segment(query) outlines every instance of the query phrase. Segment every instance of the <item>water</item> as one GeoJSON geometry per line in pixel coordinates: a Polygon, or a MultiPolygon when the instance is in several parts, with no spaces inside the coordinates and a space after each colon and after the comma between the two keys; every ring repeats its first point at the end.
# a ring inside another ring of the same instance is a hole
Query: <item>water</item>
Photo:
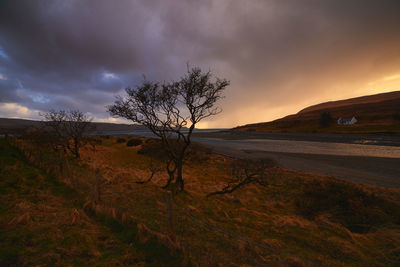
{"type": "MultiPolygon", "coordinates": [[[[157,136],[149,130],[147,129],[134,129],[136,130],[120,131],[94,131],[87,134],[90,135],[130,135],[146,137],[152,138],[156,138],[157,136]]],[[[194,129],[194,133],[204,133],[217,132],[222,130],[224,129],[194,129]]],[[[185,129],[181,131],[184,133],[188,131],[189,130],[185,129]]]]}
{"type": "Polygon", "coordinates": [[[385,158],[400,158],[400,147],[390,146],[369,145],[342,143],[324,142],[304,141],[282,140],[260,139],[238,140],[226,140],[215,138],[199,138],[195,140],[213,146],[224,147],[233,149],[248,150],[252,150],[272,152],[302,153],[309,154],[333,155],[352,156],[382,157],[385,158]]]}
{"type": "MultiPolygon", "coordinates": [[[[376,145],[372,145],[373,141],[369,142],[365,140],[361,143],[340,143],[332,142],[310,141],[286,140],[262,139],[252,139],[228,140],[217,138],[200,138],[196,137],[192,140],[212,146],[242,150],[251,150],[271,152],[304,153],[302,154],[338,155],[345,156],[362,156],[371,157],[394,158],[400,158],[400,146],[376,145]]],[[[146,129],[139,129],[132,131],[113,131],[95,132],[92,134],[115,135],[134,135],[148,137],[155,137],[155,135],[150,131],[146,129]]],[[[215,132],[221,129],[195,129],[196,132],[215,132]]]]}

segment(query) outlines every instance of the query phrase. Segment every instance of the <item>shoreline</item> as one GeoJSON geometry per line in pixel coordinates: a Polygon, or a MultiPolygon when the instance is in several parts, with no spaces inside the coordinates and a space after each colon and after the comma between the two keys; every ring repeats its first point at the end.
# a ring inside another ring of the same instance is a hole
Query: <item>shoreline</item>
{"type": "Polygon", "coordinates": [[[393,158],[370,157],[354,156],[324,155],[320,154],[295,153],[281,152],[272,152],[257,150],[241,150],[211,146],[214,153],[234,158],[263,159],[270,159],[274,161],[277,167],[312,174],[323,175],[330,177],[354,182],[367,184],[389,188],[400,188],[400,178],[398,174],[400,173],[400,167],[398,163],[399,159],[393,158]]]}
{"type": "Polygon", "coordinates": [[[367,134],[358,134],[354,133],[349,134],[337,133],[275,133],[253,132],[244,132],[240,131],[224,130],[225,131],[201,133],[194,133],[192,136],[202,138],[218,138],[228,140],[262,139],[281,140],[310,141],[336,143],[360,144],[367,145],[394,146],[400,147],[400,135],[383,133],[367,134]]]}

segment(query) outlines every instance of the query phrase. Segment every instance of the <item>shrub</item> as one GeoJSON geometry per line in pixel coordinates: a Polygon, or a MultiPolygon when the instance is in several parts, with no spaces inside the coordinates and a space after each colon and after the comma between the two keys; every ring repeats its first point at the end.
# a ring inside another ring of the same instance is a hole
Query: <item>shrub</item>
{"type": "Polygon", "coordinates": [[[119,143],[125,143],[126,141],[126,139],[122,138],[118,138],[116,142],[119,143]]]}
{"type": "Polygon", "coordinates": [[[142,146],[138,151],[137,153],[141,155],[145,155],[160,161],[165,161],[168,159],[168,155],[164,148],[163,148],[161,140],[153,139],[148,139],[142,146]]]}
{"type": "Polygon", "coordinates": [[[334,120],[329,112],[323,112],[320,117],[319,123],[320,127],[325,128],[330,126],[334,121],[334,120]]]}
{"type": "Polygon", "coordinates": [[[130,147],[135,146],[141,145],[142,144],[142,140],[137,138],[133,138],[135,139],[130,139],[126,144],[126,146],[130,147]]]}
{"type": "Polygon", "coordinates": [[[320,214],[327,214],[331,221],[339,223],[353,232],[360,233],[365,233],[369,232],[375,227],[391,223],[400,224],[400,207],[398,204],[388,201],[373,194],[369,193],[354,185],[343,182],[335,181],[315,181],[306,184],[300,197],[296,202],[296,205],[300,214],[305,217],[311,219],[320,214]]]}
{"type": "Polygon", "coordinates": [[[149,138],[145,140],[145,143],[148,144],[160,143],[161,145],[161,141],[157,139],[151,138],[149,138]]]}

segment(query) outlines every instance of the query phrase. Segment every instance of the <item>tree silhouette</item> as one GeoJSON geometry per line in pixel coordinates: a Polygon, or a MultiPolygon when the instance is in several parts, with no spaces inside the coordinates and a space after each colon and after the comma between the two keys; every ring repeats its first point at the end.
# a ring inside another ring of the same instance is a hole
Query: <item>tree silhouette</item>
{"type": "Polygon", "coordinates": [[[45,126],[51,130],[51,135],[56,143],[54,144],[60,149],[66,151],[70,151],[76,158],[80,158],[80,148],[86,144],[88,140],[84,135],[85,132],[94,128],[94,125],[90,123],[92,119],[87,116],[82,112],[78,110],[72,110],[68,111],[62,110],[57,111],[55,110],[51,110],[48,112],[40,115],[44,118],[45,122],[45,126]]]}
{"type": "Polygon", "coordinates": [[[221,195],[231,193],[240,188],[250,184],[257,184],[263,186],[269,185],[269,179],[268,170],[274,166],[274,161],[265,159],[259,160],[253,160],[247,159],[243,160],[239,159],[232,163],[232,179],[228,183],[222,190],[213,192],[206,196],[221,195]]]}
{"type": "Polygon", "coordinates": [[[215,115],[221,112],[220,108],[215,106],[216,102],[222,97],[223,90],[229,85],[229,81],[217,78],[213,81],[212,73],[209,71],[204,73],[198,67],[190,69],[188,68],[187,72],[179,81],[167,83],[150,82],[145,80],[135,88],[127,88],[125,97],[118,96],[114,104],[107,108],[111,115],[124,118],[145,126],[161,139],[163,149],[166,151],[169,160],[166,163],[166,169],[169,176],[165,188],[174,183],[174,189],[178,192],[184,190],[184,180],[182,176],[182,170],[186,155],[187,149],[191,143],[191,138],[193,131],[198,123],[205,118],[215,115]]]}
{"type": "Polygon", "coordinates": [[[334,121],[334,120],[331,115],[329,111],[328,113],[327,111],[321,114],[319,122],[320,126],[320,127],[325,128],[330,126],[334,121]]]}

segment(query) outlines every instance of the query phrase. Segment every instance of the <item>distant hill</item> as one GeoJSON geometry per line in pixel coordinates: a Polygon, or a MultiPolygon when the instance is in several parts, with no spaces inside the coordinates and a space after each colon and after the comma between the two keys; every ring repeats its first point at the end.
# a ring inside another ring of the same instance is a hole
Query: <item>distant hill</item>
{"type": "MultiPolygon", "coordinates": [[[[15,130],[20,130],[28,128],[34,126],[38,126],[42,123],[40,121],[21,119],[0,118],[0,133],[3,132],[15,130]]],[[[94,122],[92,123],[96,126],[95,131],[126,131],[145,128],[143,127],[145,126],[138,125],[122,124],[108,123],[98,122],[94,122]]]]}
{"type": "Polygon", "coordinates": [[[400,90],[394,92],[384,93],[373,95],[365,96],[343,100],[326,102],[308,107],[303,109],[296,114],[291,115],[269,122],[250,124],[234,128],[234,130],[245,131],[270,132],[391,132],[400,133],[400,90]],[[340,117],[354,117],[359,121],[354,125],[337,125],[336,121],[340,117]],[[320,123],[321,116],[324,112],[329,112],[334,122],[328,127],[322,127],[320,123]]]}

